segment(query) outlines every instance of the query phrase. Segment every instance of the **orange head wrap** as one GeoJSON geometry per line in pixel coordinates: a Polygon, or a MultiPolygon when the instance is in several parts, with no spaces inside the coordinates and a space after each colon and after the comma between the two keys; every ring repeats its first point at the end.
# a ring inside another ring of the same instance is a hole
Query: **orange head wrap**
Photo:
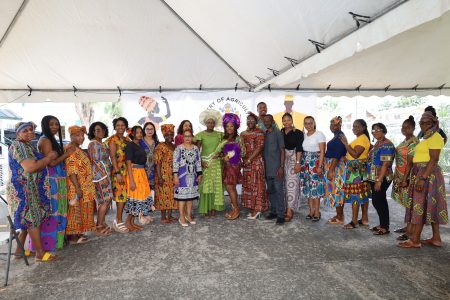
{"type": "Polygon", "coordinates": [[[172,124],[165,124],[161,126],[161,131],[163,135],[163,136],[170,132],[173,133],[174,133],[174,128],[176,127],[172,124]]]}
{"type": "Polygon", "coordinates": [[[81,126],[73,125],[75,126],[70,126],[68,129],[70,135],[87,134],[87,131],[85,126],[81,126]]]}

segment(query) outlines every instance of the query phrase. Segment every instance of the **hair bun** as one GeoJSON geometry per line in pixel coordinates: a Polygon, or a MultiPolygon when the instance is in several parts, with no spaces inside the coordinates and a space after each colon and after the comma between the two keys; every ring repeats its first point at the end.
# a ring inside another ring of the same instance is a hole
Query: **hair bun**
{"type": "Polygon", "coordinates": [[[408,118],[408,120],[413,121],[414,121],[414,118],[411,114],[408,118]]]}

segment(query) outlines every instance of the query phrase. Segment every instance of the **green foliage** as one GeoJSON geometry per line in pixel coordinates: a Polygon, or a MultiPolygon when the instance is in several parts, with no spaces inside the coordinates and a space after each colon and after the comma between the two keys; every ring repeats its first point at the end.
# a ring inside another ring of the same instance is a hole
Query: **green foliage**
{"type": "Polygon", "coordinates": [[[424,97],[415,96],[412,96],[408,97],[401,97],[398,101],[396,107],[403,108],[408,107],[412,107],[420,105],[426,102],[428,100],[424,97]]]}
{"type": "Polygon", "coordinates": [[[113,119],[119,117],[123,115],[123,111],[120,99],[119,101],[116,102],[106,103],[104,107],[104,112],[110,116],[112,120],[113,119]]]}
{"type": "Polygon", "coordinates": [[[391,109],[394,105],[393,101],[389,99],[384,99],[383,103],[381,105],[380,110],[387,110],[391,109]]]}
{"type": "Polygon", "coordinates": [[[338,107],[339,101],[335,99],[330,98],[326,100],[325,101],[322,106],[322,108],[326,110],[331,112],[335,112],[336,111],[338,107]]]}
{"type": "Polygon", "coordinates": [[[450,106],[449,104],[445,105],[446,104],[440,104],[437,108],[437,116],[441,119],[445,118],[449,118],[450,116],[450,106]]]}

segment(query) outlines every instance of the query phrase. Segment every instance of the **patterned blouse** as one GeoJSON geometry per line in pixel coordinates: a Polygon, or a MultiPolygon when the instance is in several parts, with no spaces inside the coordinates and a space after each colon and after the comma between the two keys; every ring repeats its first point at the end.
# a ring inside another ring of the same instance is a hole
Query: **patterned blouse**
{"type": "MultiPolygon", "coordinates": [[[[369,152],[369,158],[367,163],[368,169],[368,180],[375,182],[378,177],[378,173],[379,173],[384,162],[393,162],[395,155],[395,147],[391,141],[387,139],[383,140],[385,141],[377,142],[369,152]]],[[[384,176],[387,181],[392,181],[393,177],[392,164],[387,168],[387,171],[384,176]]]]}

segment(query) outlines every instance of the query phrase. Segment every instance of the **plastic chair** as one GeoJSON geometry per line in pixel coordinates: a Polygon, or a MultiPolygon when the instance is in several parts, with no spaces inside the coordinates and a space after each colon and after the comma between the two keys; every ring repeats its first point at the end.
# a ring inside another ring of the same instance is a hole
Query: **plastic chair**
{"type": "Polygon", "coordinates": [[[20,231],[15,229],[13,222],[9,214],[8,205],[6,200],[0,195],[1,200],[0,203],[0,220],[6,217],[9,223],[9,228],[10,228],[9,232],[0,232],[0,245],[8,244],[8,253],[0,253],[2,255],[6,255],[6,266],[5,275],[4,286],[7,286],[8,282],[9,273],[11,257],[12,253],[12,243],[14,239],[21,251],[21,254],[24,260],[26,265],[29,266],[28,260],[25,254],[24,247],[18,237],[18,232],[20,231]]]}

